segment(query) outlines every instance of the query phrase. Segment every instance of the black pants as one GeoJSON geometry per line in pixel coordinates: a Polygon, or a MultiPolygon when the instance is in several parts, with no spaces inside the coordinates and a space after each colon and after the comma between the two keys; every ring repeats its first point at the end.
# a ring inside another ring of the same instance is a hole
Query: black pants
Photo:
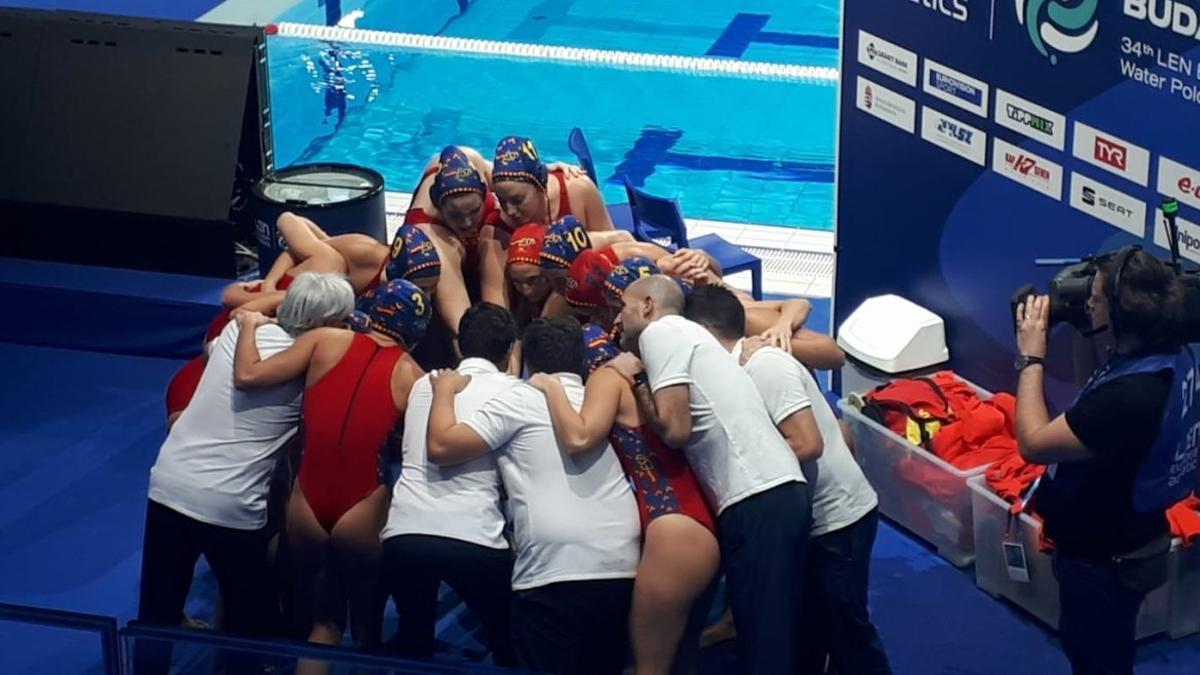
{"type": "Polygon", "coordinates": [[[790,482],[750,497],[726,509],[718,519],[718,540],[726,576],[728,602],[732,609],[738,637],[736,646],[740,672],[756,675],[794,674],[798,669],[799,650],[803,641],[802,624],[803,584],[811,518],[811,503],[807,483],[790,482]]]}
{"type": "Polygon", "coordinates": [[[454,590],[484,627],[494,663],[504,666],[515,665],[511,636],[511,586],[512,556],[509,550],[498,550],[450,538],[419,535],[400,535],[383,541],[383,576],[386,587],[395,603],[399,619],[397,638],[388,645],[407,656],[430,657],[434,650],[437,598],[440,583],[444,581],[454,590]]]}
{"type": "Polygon", "coordinates": [[[1059,583],[1060,609],[1059,636],[1074,675],[1130,675],[1133,671],[1134,664],[1137,615],[1147,594],[1166,580],[1166,553],[1139,560],[1114,561],[1078,558],[1059,552],[1054,555],[1053,568],[1059,583]]]}
{"type": "Polygon", "coordinates": [[[523,668],[555,675],[616,675],[622,672],[627,660],[629,619],[634,579],[564,582],[513,593],[513,633],[518,662],[523,668]]]}
{"type": "Polygon", "coordinates": [[[825,661],[828,656],[837,673],[861,675],[883,675],[891,672],[881,640],[869,616],[868,599],[869,563],[878,524],[878,511],[873,510],[851,525],[810,539],[806,569],[803,658],[803,673],[818,674],[825,672],[825,661]]]}
{"type": "MultiPolygon", "coordinates": [[[[232,634],[250,637],[266,637],[274,634],[278,624],[278,603],[267,561],[268,532],[265,528],[257,530],[239,530],[202,523],[154,501],[148,501],[142,559],[138,615],[140,621],[158,625],[179,626],[193,577],[195,564],[201,555],[206,558],[217,580],[223,601],[225,630],[232,634]]],[[[139,671],[165,672],[171,652],[167,649],[140,649],[136,660],[139,671]]]]}

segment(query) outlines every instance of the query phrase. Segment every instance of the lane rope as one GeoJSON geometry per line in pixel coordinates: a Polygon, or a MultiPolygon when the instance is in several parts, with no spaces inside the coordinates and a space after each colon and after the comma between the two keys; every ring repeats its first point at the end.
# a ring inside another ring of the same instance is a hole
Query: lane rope
{"type": "Polygon", "coordinates": [[[637,69],[795,81],[819,85],[834,86],[838,79],[838,68],[814,66],[611,50],[606,50],[432,35],[346,28],[285,22],[268,26],[268,33],[286,37],[303,38],[331,42],[362,44],[461,54],[496,56],[519,59],[555,61],[614,66],[637,69]]]}

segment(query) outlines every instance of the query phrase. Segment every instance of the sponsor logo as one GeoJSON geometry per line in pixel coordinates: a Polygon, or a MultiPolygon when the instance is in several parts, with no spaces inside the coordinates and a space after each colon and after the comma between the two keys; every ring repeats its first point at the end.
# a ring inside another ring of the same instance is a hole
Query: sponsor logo
{"type": "Polygon", "coordinates": [[[981,166],[986,166],[986,137],[985,133],[952,117],[943,114],[929,107],[923,107],[921,137],[931,143],[981,166]]]}
{"type": "Polygon", "coordinates": [[[1193,37],[1200,40],[1200,11],[1177,0],[1124,0],[1124,14],[1135,19],[1151,22],[1156,27],[1188,37],[1193,37]]]}
{"type": "Polygon", "coordinates": [[[1014,0],[1019,23],[1026,28],[1028,36],[1035,49],[1053,64],[1057,64],[1059,54],[1074,54],[1082,52],[1093,44],[1099,29],[1097,14],[1100,0],[1014,0]]]}
{"type": "Polygon", "coordinates": [[[943,119],[939,122],[938,129],[939,133],[964,143],[970,143],[974,133],[973,131],[947,119],[943,119]]]}
{"type": "Polygon", "coordinates": [[[924,66],[924,92],[982,117],[987,117],[989,86],[983,82],[926,58],[924,66]]]}
{"type": "Polygon", "coordinates": [[[270,246],[272,239],[270,232],[270,228],[269,224],[256,218],[255,225],[255,229],[256,239],[259,245],[264,246],[270,246]]]}
{"type": "Polygon", "coordinates": [[[859,63],[911,86],[916,86],[918,73],[917,66],[918,56],[913,52],[865,31],[859,30],[859,63]]]}
{"type": "Polygon", "coordinates": [[[887,88],[860,76],[857,80],[857,108],[873,116],[908,132],[913,133],[915,128],[916,104],[912,99],[901,95],[887,88]]]}
{"type": "Polygon", "coordinates": [[[1200,172],[1189,167],[1164,157],[1160,157],[1158,173],[1158,192],[1173,197],[1184,203],[1200,210],[1200,172]]]}
{"type": "Polygon", "coordinates": [[[1115,168],[1122,172],[1127,170],[1127,162],[1128,150],[1125,146],[1098,136],[1095,140],[1094,158],[1099,161],[1115,168]]]}
{"type": "Polygon", "coordinates": [[[932,70],[930,74],[930,84],[933,88],[978,106],[982,101],[983,94],[982,90],[940,71],[932,70]]]}
{"type": "Polygon", "coordinates": [[[1064,116],[1001,89],[997,89],[995,120],[999,125],[1060,150],[1065,149],[1066,129],[1066,121],[1064,116]]]}
{"type": "Polygon", "coordinates": [[[1075,122],[1074,148],[1074,156],[1091,164],[1143,186],[1148,184],[1150,161],[1149,151],[1117,137],[1102,132],[1085,124],[1075,122]]]}
{"type": "Polygon", "coordinates": [[[1044,166],[1040,166],[1037,159],[1028,155],[1017,153],[1007,153],[1005,156],[1005,161],[1012,169],[1021,174],[1027,176],[1031,176],[1048,181],[1051,175],[1049,169],[1044,166]]]}
{"type": "Polygon", "coordinates": [[[967,22],[969,15],[968,0],[909,0],[916,4],[918,4],[961,22],[967,22]]]}
{"type": "MultiPolygon", "coordinates": [[[[1200,226],[1184,219],[1177,217],[1176,223],[1178,233],[1177,240],[1181,256],[1194,262],[1200,263],[1200,226]]],[[[1169,248],[1168,242],[1166,220],[1160,212],[1158,216],[1154,234],[1154,243],[1164,249],[1169,248]]]]}
{"type": "Polygon", "coordinates": [[[993,170],[1017,182],[1056,200],[1060,200],[1062,191],[1062,167],[1039,156],[997,138],[993,142],[993,170]]]}
{"type": "Polygon", "coordinates": [[[1010,120],[1045,136],[1053,136],[1055,128],[1055,122],[1014,104],[1009,104],[1005,106],[1005,113],[1010,120]]]}
{"type": "Polygon", "coordinates": [[[1144,235],[1146,220],[1146,203],[1079,173],[1073,173],[1071,179],[1071,194],[1070,203],[1072,207],[1140,238],[1144,235]]]}

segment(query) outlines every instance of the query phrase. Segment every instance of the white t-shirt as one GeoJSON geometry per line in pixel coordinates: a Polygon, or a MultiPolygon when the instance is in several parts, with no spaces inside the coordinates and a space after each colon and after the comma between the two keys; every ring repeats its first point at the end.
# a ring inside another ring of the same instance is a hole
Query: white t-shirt
{"type": "MultiPolygon", "coordinates": [[[[381,534],[382,541],[398,535],[413,534],[447,537],[495,549],[508,549],[508,544],[503,535],[505,520],[500,510],[500,478],[495,458],[490,454],[457,466],[439,467],[427,461],[426,440],[432,397],[431,377],[427,375],[413,384],[405,414],[401,474],[395,485],[387,522],[381,534]]],[[[482,358],[463,359],[457,371],[471,377],[470,384],[454,399],[457,419],[469,418],[486,402],[511,389],[519,380],[499,371],[495,365],[482,358]]]]}
{"type": "MultiPolygon", "coordinates": [[[[512,523],[516,553],[513,576],[513,590],[525,590],[560,582],[634,577],[639,559],[640,527],[636,503],[615,454],[607,442],[603,448],[572,457],[558,446],[543,393],[520,381],[462,421],[479,434],[495,454],[508,498],[509,517],[512,523]]],[[[575,410],[579,409],[585,396],[581,378],[570,374],[557,374],[575,410]]]]}
{"type": "MultiPolygon", "coordinates": [[[[776,347],[764,347],[754,353],[744,367],[755,384],[766,405],[773,422],[778,425],[794,413],[811,407],[824,447],[822,455],[816,462],[818,474],[813,488],[811,536],[817,536],[850,526],[877,506],[877,496],[854,459],[842,435],[838,420],[815,379],[796,359],[776,347]]],[[[732,350],[733,361],[739,362],[744,341],[739,340],[732,350]]]]}
{"type": "MultiPolygon", "coordinates": [[[[148,498],[201,522],[241,530],[254,530],[265,526],[267,518],[267,496],[278,450],[291,438],[299,421],[304,381],[302,377],[278,386],[252,390],[238,390],[234,385],[233,366],[239,328],[236,322],[229,322],[213,345],[194,397],[172,427],[151,470],[148,498]]],[[[295,339],[275,323],[258,327],[255,337],[261,357],[265,359],[291,345],[295,339]]]]}
{"type": "Polygon", "coordinates": [[[742,500],[788,482],[805,480],[793,453],[769,417],[765,405],[748,375],[705,328],[680,316],[667,316],[652,322],[640,336],[639,345],[652,393],[673,385],[688,384],[693,433],[684,447],[685,455],[711,502],[717,505],[718,513],[742,500]]]}

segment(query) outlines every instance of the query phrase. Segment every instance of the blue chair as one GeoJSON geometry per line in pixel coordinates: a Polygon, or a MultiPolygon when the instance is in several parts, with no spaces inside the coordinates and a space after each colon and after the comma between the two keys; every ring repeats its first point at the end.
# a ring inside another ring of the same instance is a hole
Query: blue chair
{"type": "Polygon", "coordinates": [[[677,201],[650,195],[634,187],[625,176],[624,181],[633,216],[633,230],[635,237],[642,241],[653,241],[657,238],[669,238],[675,247],[703,250],[717,260],[726,275],[749,270],[752,276],[752,295],[757,300],[762,300],[762,264],[760,259],[715,234],[704,235],[689,242],[685,223],[677,201]]]}
{"type": "Polygon", "coordinates": [[[598,186],[600,185],[597,175],[594,162],[588,145],[585,136],[580,128],[574,127],[569,134],[567,143],[569,148],[576,156],[579,162],[593,182],[598,186]]]}
{"type": "MultiPolygon", "coordinates": [[[[574,153],[582,167],[599,190],[601,185],[597,175],[593,158],[584,134],[580,128],[576,127],[570,131],[567,143],[570,151],[574,153]]],[[[632,232],[632,224],[633,220],[628,204],[612,204],[607,207],[615,228],[632,232]]]]}

